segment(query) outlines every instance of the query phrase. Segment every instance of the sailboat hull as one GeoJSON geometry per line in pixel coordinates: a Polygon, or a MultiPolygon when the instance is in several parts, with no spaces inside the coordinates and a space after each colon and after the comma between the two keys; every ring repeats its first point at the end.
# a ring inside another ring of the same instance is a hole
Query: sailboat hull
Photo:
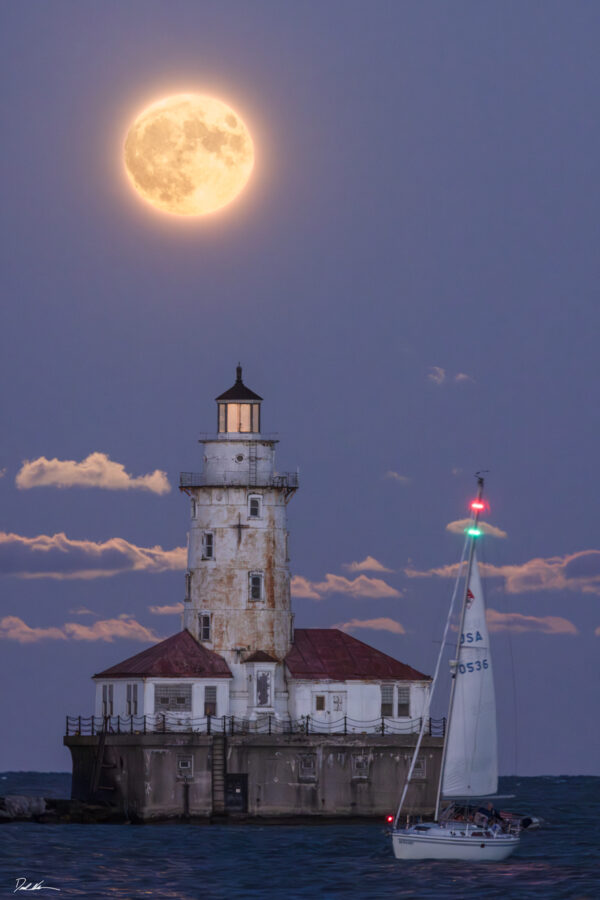
{"type": "Polygon", "coordinates": [[[474,831],[460,831],[451,827],[446,828],[433,824],[425,828],[419,826],[402,829],[396,829],[391,833],[395,858],[408,860],[431,859],[469,861],[500,861],[510,856],[519,844],[519,836],[514,834],[493,833],[480,830],[474,831]]]}

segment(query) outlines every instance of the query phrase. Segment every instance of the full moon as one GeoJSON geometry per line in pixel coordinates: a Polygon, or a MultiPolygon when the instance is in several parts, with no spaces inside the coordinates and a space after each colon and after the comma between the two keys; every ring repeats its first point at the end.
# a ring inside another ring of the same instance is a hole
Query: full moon
{"type": "Polygon", "coordinates": [[[177,94],[155,102],[140,113],[129,129],[124,143],[124,161],[128,178],[139,195],[157,209],[179,216],[192,217],[211,213],[229,204],[242,190],[250,177],[254,164],[254,147],[249,131],[237,112],[219,100],[198,94],[177,94]]]}

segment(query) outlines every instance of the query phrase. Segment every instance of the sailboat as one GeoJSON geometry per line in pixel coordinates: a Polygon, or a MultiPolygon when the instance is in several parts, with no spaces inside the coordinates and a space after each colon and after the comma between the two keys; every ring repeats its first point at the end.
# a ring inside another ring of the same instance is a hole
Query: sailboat
{"type": "Polygon", "coordinates": [[[493,672],[482,585],[477,562],[476,541],[481,535],[479,516],[483,508],[483,478],[479,477],[477,498],[471,503],[472,518],[467,531],[466,541],[428,700],[427,716],[438,677],[441,660],[447,641],[465,557],[468,556],[455,657],[450,663],[451,686],[446,733],[433,822],[400,825],[402,810],[425,729],[421,728],[392,829],[392,843],[396,859],[434,859],[476,861],[497,861],[507,858],[520,844],[520,825],[504,819],[493,809],[493,799],[497,792],[498,780],[496,714],[493,672]]]}

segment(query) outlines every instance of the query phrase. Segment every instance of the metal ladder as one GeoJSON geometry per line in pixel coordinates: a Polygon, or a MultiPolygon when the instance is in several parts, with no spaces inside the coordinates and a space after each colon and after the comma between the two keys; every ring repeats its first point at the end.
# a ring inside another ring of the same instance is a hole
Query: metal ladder
{"type": "Polygon", "coordinates": [[[214,734],[212,740],[212,790],[213,814],[222,815],[225,813],[225,734],[214,734]]]}
{"type": "Polygon", "coordinates": [[[257,448],[255,442],[251,442],[249,448],[249,486],[257,486],[257,448]]]}
{"type": "Polygon", "coordinates": [[[98,744],[92,774],[90,786],[92,796],[99,791],[115,791],[115,787],[110,785],[100,785],[102,770],[113,769],[117,767],[113,764],[105,762],[105,748],[108,725],[108,721],[105,717],[102,730],[99,736],[98,744]]]}

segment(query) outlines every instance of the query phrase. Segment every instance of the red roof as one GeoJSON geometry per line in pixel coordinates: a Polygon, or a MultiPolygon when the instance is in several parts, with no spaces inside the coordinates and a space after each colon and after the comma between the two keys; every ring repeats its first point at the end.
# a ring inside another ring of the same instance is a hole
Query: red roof
{"type": "Polygon", "coordinates": [[[338,629],[296,629],[294,633],[294,643],[285,660],[287,666],[292,677],[300,679],[329,679],[338,681],[370,679],[383,680],[402,680],[417,681],[430,680],[430,677],[397,660],[338,629]]]}
{"type": "Polygon", "coordinates": [[[147,677],[201,677],[220,678],[233,677],[225,660],[216,653],[200,644],[188,631],[184,630],[113,666],[94,676],[94,678],[147,677]]]}

